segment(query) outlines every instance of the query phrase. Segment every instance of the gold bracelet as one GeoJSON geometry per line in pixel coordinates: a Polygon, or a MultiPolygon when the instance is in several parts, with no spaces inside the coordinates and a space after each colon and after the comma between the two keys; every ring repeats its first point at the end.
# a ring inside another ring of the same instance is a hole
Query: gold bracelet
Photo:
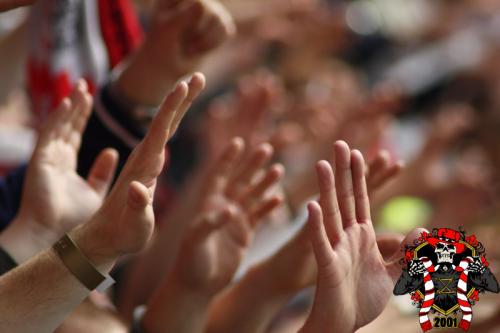
{"type": "Polygon", "coordinates": [[[110,276],[106,276],[100,273],[98,270],[82,252],[78,246],[68,234],[65,234],[60,240],[53,245],[53,249],[68,269],[87,289],[92,290],[96,289],[101,292],[106,289],[114,283],[114,281],[110,276]]]}

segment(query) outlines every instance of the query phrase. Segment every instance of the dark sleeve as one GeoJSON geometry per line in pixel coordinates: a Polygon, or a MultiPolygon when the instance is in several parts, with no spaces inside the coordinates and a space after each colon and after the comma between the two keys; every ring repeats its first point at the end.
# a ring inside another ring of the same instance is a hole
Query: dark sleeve
{"type": "Polygon", "coordinates": [[[142,139],[145,133],[141,126],[133,121],[129,115],[130,111],[122,101],[117,100],[110,91],[110,85],[106,83],[95,98],[94,108],[82,138],[82,144],[79,152],[78,161],[78,173],[84,177],[86,177],[96,157],[103,149],[111,147],[117,150],[119,154],[119,159],[117,175],[125,163],[134,146],[142,139]]]}
{"type": "Polygon", "coordinates": [[[422,286],[423,282],[423,275],[414,276],[410,276],[407,270],[403,270],[403,272],[396,284],[393,291],[394,295],[402,295],[418,290],[422,286]]]}
{"type": "Polygon", "coordinates": [[[499,293],[499,285],[495,277],[489,268],[486,268],[483,273],[470,273],[468,278],[468,282],[474,287],[480,289],[489,291],[495,293],[499,293]]]}
{"type": "Polygon", "coordinates": [[[15,268],[17,264],[12,258],[4,249],[0,247],[0,276],[15,268]]]}
{"type": "Polygon", "coordinates": [[[14,170],[5,177],[0,179],[0,232],[5,229],[10,222],[11,222],[18,212],[21,200],[22,190],[27,166],[25,165],[14,170]]]}

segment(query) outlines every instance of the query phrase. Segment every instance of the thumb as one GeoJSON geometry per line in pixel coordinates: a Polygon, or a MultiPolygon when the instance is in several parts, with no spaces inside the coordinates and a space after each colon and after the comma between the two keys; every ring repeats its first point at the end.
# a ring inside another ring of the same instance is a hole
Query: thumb
{"type": "Polygon", "coordinates": [[[403,258],[406,245],[410,246],[414,244],[415,240],[420,236],[422,232],[428,232],[428,230],[423,228],[416,228],[406,235],[406,236],[401,242],[399,248],[395,248],[392,254],[389,258],[386,264],[387,269],[392,279],[395,281],[398,279],[402,272],[402,268],[399,261],[403,258]]]}
{"type": "Polygon", "coordinates": [[[150,204],[152,198],[150,192],[147,187],[143,184],[137,181],[132,181],[129,186],[127,200],[127,209],[133,214],[137,214],[137,212],[143,212],[146,207],[150,204]]]}
{"type": "Polygon", "coordinates": [[[143,184],[137,181],[132,181],[128,187],[127,198],[125,206],[122,211],[120,219],[121,226],[117,231],[116,237],[121,239],[121,253],[134,253],[143,250],[152,235],[154,227],[154,215],[152,207],[152,192],[143,184]]]}
{"type": "Polygon", "coordinates": [[[116,171],[118,159],[118,153],[115,149],[107,148],[100,153],[94,162],[88,175],[87,180],[88,184],[98,193],[101,198],[105,197],[108,191],[114,177],[116,171]]]}

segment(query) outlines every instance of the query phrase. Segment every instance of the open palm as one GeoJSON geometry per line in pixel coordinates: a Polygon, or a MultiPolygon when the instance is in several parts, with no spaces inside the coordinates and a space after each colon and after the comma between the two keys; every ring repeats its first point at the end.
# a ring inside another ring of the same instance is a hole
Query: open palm
{"type": "Polygon", "coordinates": [[[267,195],[268,190],[281,178],[283,171],[281,165],[265,166],[272,156],[272,147],[268,144],[262,144],[253,151],[247,159],[243,161],[244,143],[242,139],[236,137],[225,150],[213,167],[213,172],[207,176],[202,192],[200,206],[201,217],[188,233],[181,250],[177,266],[182,266],[179,272],[190,285],[209,293],[214,294],[230,283],[251,240],[257,223],[266,216],[281,203],[281,199],[276,195],[267,195]]]}
{"type": "Polygon", "coordinates": [[[205,79],[202,73],[195,73],[188,82],[182,81],[167,95],[160,109],[153,120],[145,137],[134,149],[127,160],[117,180],[110,193],[94,217],[86,226],[90,230],[90,234],[98,235],[96,242],[101,244],[103,249],[109,250],[108,256],[117,256],[142,250],[148,241],[153,231],[155,219],[152,204],[157,178],[163,170],[165,159],[165,146],[174,134],[194,99],[198,96],[205,86],[205,79]]]}
{"type": "Polygon", "coordinates": [[[20,211],[20,215],[25,216],[26,220],[35,222],[37,226],[52,233],[57,237],[75,226],[88,220],[99,208],[111,182],[116,167],[117,153],[111,149],[104,150],[97,158],[87,179],[80,177],[76,171],[78,150],[81,142],[81,137],[91,111],[92,101],[84,81],[80,81],[69,98],[66,98],[50,117],[45,125],[41,130],[39,138],[31,160],[28,167],[20,211]]]}
{"type": "Polygon", "coordinates": [[[366,186],[363,157],[359,151],[351,151],[346,142],[338,141],[334,147],[335,175],[329,162],[321,161],[317,164],[318,181],[321,195],[318,203],[312,202],[308,205],[309,215],[308,222],[311,240],[318,268],[317,287],[313,309],[302,331],[307,332],[327,331],[332,332],[352,332],[372,321],[382,312],[390,297],[393,286],[393,280],[397,279],[399,267],[397,261],[386,264],[378,248],[370,214],[370,208],[366,186]]]}

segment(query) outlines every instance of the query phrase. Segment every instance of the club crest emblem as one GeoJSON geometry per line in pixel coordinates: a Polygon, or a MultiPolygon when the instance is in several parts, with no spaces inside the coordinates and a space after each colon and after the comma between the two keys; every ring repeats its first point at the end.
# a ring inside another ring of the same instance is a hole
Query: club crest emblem
{"type": "Polygon", "coordinates": [[[423,232],[413,245],[405,247],[405,256],[402,260],[403,272],[396,284],[393,294],[398,295],[410,294],[414,304],[419,308],[419,320],[421,327],[424,332],[436,327],[457,327],[467,331],[470,327],[473,315],[472,306],[479,302],[479,294],[487,291],[496,293],[500,292],[497,280],[490,270],[483,246],[474,235],[467,236],[465,232],[446,228],[440,228],[427,232],[423,232]],[[433,326],[429,314],[435,314],[433,326]]]}

